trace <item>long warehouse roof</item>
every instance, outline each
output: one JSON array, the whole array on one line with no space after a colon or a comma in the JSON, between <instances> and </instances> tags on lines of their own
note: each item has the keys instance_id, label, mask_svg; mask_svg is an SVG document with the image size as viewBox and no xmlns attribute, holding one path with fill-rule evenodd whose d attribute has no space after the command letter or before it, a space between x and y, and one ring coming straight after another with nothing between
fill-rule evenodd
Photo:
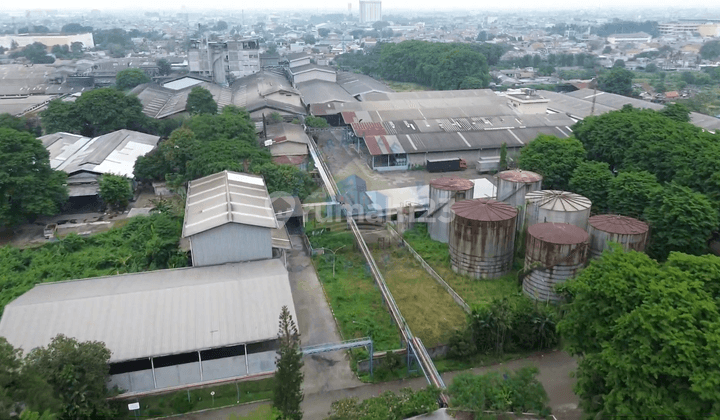
<instances>
[{"instance_id":1,"label":"long warehouse roof","mask_svg":"<svg viewBox=\"0 0 720 420\"><path fill-rule=\"evenodd\" d=\"M47 345L55 335L62 334L83 341L102 341L112 351L111 362L125 361L275 339L277 335L277 320L283 305L288 306L291 314L296 317L287 271L279 259L251 262L155 271L72 281L39 284L6 306L0 324L0 335L15 347L28 352L34 348Z\"/></svg>"}]
</instances>

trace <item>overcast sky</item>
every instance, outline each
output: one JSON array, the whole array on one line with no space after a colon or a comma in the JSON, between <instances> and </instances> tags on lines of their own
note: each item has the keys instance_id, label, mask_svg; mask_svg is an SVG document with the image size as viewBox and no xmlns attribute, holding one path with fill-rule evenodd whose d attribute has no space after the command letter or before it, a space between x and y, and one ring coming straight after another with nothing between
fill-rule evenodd
<instances>
[{"instance_id":1,"label":"overcast sky","mask_svg":"<svg viewBox=\"0 0 720 420\"><path fill-rule=\"evenodd\" d=\"M326 13L347 10L348 0L277 0L262 2L248 2L233 0L214 0L210 2L192 2L185 0L157 0L153 1L143 0L120 0L99 2L95 0L29 0L18 3L11 0L3 0L3 9L29 10L36 9L96 9L103 10L118 9L179 10L184 3L190 10L205 7L216 9L250 10L255 9L275 10L280 9L306 9ZM527 9L549 9L553 8L568 9L587 8L648 7L656 9L697 7L719 9L720 1L716 0L599 0L593 2L584 2L576 0L551 0L547 1L527 0L517 0L505 2L480 2L476 0L383 0L383 9L423 9L428 10L461 9L478 10L491 8L508 8L516 10ZM353 13L358 12L358 0L351 0Z\"/></svg>"}]
</instances>

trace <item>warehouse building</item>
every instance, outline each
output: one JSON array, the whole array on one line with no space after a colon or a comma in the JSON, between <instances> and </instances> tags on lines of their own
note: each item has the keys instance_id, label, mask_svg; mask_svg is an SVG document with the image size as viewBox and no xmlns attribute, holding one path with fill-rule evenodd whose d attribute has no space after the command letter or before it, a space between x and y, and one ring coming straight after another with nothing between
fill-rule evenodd
<instances>
[{"instance_id":1,"label":"warehouse building","mask_svg":"<svg viewBox=\"0 0 720 420\"><path fill-rule=\"evenodd\" d=\"M278 224L271 200L262 177L243 173L226 171L191 181L188 186L182 237L189 240L193 266L204 266L228 263L269 259L275 257L284 257L282 250L290 248L286 229Z\"/></svg>"},{"instance_id":2,"label":"warehouse building","mask_svg":"<svg viewBox=\"0 0 720 420\"><path fill-rule=\"evenodd\" d=\"M569 128L575 121L565 114L547 112L548 100L530 91L517 92L500 95L486 89L476 90L411 92L393 93L372 92L360 95L362 102L316 104L311 107L311 114L326 118L331 125L349 127L348 141L353 143L354 149L367 158L368 165L376 171L404 170L417 165L424 165L428 159L461 158L472 164L485 157L497 157L504 142L510 150L521 148L540 134L549 134L567 138L571 132Z\"/></svg>"},{"instance_id":3,"label":"warehouse building","mask_svg":"<svg viewBox=\"0 0 720 420\"><path fill-rule=\"evenodd\" d=\"M135 162L137 158L146 154L155 148L160 140L159 136L123 129L93 138L62 132L46 135L39 138L49 153L51 168L57 170L62 170L68 174L67 182L70 199L92 198L98 196L100 177L104 174L111 174L120 175L132 178Z\"/></svg>"},{"instance_id":4,"label":"warehouse building","mask_svg":"<svg viewBox=\"0 0 720 420\"><path fill-rule=\"evenodd\" d=\"M39 284L6 306L0 324L0 333L10 344L26 353L37 347L47 345L58 333L84 341L102 341L112 352L110 362L111 386L117 386L127 392L138 393L274 371L278 319L282 306L287 306L292 316L296 319L287 270L280 259L155 271L89 279Z\"/></svg>"}]
</instances>

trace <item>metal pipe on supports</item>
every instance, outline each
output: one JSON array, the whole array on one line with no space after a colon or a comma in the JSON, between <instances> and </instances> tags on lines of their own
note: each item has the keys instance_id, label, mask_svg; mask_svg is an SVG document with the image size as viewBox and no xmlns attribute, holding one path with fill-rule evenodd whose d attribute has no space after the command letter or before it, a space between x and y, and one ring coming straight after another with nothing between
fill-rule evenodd
<instances>
[{"instance_id":1,"label":"metal pipe on supports","mask_svg":"<svg viewBox=\"0 0 720 420\"><path fill-rule=\"evenodd\" d=\"M150 356L151 367L153 379L154 384L154 388L157 389L157 385L155 372L154 363L154 359L151 357Z\"/></svg>"},{"instance_id":2,"label":"metal pipe on supports","mask_svg":"<svg viewBox=\"0 0 720 420\"><path fill-rule=\"evenodd\" d=\"M370 363L369 365L370 369L370 373L372 379L373 377L373 361L374 355L373 344L371 340L369 347L370 347Z\"/></svg>"}]
</instances>

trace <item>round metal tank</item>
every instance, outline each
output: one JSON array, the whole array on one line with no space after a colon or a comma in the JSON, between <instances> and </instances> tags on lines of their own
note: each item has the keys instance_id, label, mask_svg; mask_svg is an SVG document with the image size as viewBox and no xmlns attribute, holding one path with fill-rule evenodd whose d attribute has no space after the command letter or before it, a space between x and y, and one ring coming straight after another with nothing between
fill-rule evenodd
<instances>
[{"instance_id":1,"label":"round metal tank","mask_svg":"<svg viewBox=\"0 0 720 420\"><path fill-rule=\"evenodd\" d=\"M599 258L604 250L608 248L609 242L615 242L620 244L624 250L632 250L644 252L648 241L649 227L645 222L626 216L607 214L609 215L598 215L590 217L588 221L588 231L590 239L590 258Z\"/></svg>"},{"instance_id":2,"label":"round metal tank","mask_svg":"<svg viewBox=\"0 0 720 420\"><path fill-rule=\"evenodd\" d=\"M541 301L559 302L560 298L554 290L555 285L562 283L566 280L575 276L582 269L586 262L589 236L586 231L574 225L563 223L539 223L529 227L526 239L526 250L524 268L527 274L523 279L523 293L536 300Z\"/></svg>"},{"instance_id":3,"label":"round metal tank","mask_svg":"<svg viewBox=\"0 0 720 420\"><path fill-rule=\"evenodd\" d=\"M452 269L456 272L476 278L496 278L505 275L512 269L514 252L515 228L518 211L508 204L491 199L484 198L457 202L451 206L452 219L449 236L449 250Z\"/></svg>"},{"instance_id":4,"label":"round metal tank","mask_svg":"<svg viewBox=\"0 0 720 420\"><path fill-rule=\"evenodd\" d=\"M474 184L471 180L454 177L445 177L430 181L429 192L428 231L431 239L445 243L449 241L449 227L451 219L450 209L454 202L473 198Z\"/></svg>"},{"instance_id":5,"label":"round metal tank","mask_svg":"<svg viewBox=\"0 0 720 420\"><path fill-rule=\"evenodd\" d=\"M528 192L541 190L542 184L542 176L534 172L521 170L509 170L501 172L497 174L497 192L496 196L497 200L507 203L515 208L519 210L516 226L518 231L522 229L525 215L525 197Z\"/></svg>"},{"instance_id":6,"label":"round metal tank","mask_svg":"<svg viewBox=\"0 0 720 420\"><path fill-rule=\"evenodd\" d=\"M526 205L525 223L526 228L538 223L566 223L571 224L586 230L592 203L588 198L575 193L555 190L542 190L527 193L525 197Z\"/></svg>"}]
</instances>

